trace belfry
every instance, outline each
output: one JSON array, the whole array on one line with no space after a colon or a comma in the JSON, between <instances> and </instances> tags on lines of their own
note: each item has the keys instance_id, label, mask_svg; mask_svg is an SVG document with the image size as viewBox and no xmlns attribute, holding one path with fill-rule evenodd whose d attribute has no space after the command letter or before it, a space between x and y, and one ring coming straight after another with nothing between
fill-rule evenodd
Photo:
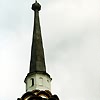
<instances>
[{"instance_id":1,"label":"belfry","mask_svg":"<svg viewBox=\"0 0 100 100\"><path fill-rule=\"evenodd\" d=\"M41 28L39 18L39 12L41 9L41 5L36 1L38 0L36 0L34 4L32 6L32 10L34 10L34 21L33 36L32 40L31 53L30 65L29 72L25 78L24 83L25 81L26 87L26 93L20 98L17 99L20 100L59 100L58 96L56 95L52 95L51 90L51 82L52 78L50 76L46 71L45 59L43 45L42 41Z\"/></svg>"}]
</instances>

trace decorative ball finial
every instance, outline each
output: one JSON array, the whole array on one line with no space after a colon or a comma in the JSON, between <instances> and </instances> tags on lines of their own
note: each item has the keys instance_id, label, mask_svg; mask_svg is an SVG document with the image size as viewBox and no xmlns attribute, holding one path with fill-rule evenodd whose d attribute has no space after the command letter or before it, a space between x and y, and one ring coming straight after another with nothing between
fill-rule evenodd
<instances>
[{"instance_id":1,"label":"decorative ball finial","mask_svg":"<svg viewBox=\"0 0 100 100\"><path fill-rule=\"evenodd\" d=\"M35 0L35 2L32 6L32 10L35 10L33 11L37 10L39 10L37 11L41 10L41 5L36 1L38 0Z\"/></svg>"}]
</instances>

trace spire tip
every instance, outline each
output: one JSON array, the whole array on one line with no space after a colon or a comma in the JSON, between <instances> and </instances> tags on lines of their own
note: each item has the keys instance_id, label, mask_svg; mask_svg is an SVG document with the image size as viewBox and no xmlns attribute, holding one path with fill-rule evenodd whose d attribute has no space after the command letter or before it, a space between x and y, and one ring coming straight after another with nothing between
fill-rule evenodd
<instances>
[{"instance_id":1,"label":"spire tip","mask_svg":"<svg viewBox=\"0 0 100 100\"><path fill-rule=\"evenodd\" d=\"M32 10L36 11L34 10L36 10L40 11L41 9L41 5L36 1L38 0L35 0L35 2L32 6Z\"/></svg>"}]
</instances>

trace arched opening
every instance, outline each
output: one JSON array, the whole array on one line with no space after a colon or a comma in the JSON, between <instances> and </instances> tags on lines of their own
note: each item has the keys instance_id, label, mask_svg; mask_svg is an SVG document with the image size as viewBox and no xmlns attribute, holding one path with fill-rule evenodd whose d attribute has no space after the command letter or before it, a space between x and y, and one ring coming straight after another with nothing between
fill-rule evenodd
<instances>
[{"instance_id":1,"label":"arched opening","mask_svg":"<svg viewBox=\"0 0 100 100\"><path fill-rule=\"evenodd\" d=\"M31 78L31 86L30 84L31 87L34 86L34 78Z\"/></svg>"},{"instance_id":2,"label":"arched opening","mask_svg":"<svg viewBox=\"0 0 100 100\"><path fill-rule=\"evenodd\" d=\"M39 85L42 86L43 84L43 78L41 76L39 79Z\"/></svg>"}]
</instances>

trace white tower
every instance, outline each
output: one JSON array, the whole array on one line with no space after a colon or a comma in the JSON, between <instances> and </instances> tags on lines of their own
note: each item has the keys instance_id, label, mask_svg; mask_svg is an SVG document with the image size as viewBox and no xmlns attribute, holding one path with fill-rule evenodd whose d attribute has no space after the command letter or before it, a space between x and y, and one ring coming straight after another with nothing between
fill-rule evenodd
<instances>
[{"instance_id":1,"label":"white tower","mask_svg":"<svg viewBox=\"0 0 100 100\"><path fill-rule=\"evenodd\" d=\"M46 72L45 59L44 55L44 51L42 41L41 30L39 18L39 12L41 9L41 5L36 1L32 6L32 10L34 10L34 22L33 37L31 51L31 55L30 66L30 70L25 79L26 87L26 92L34 90L47 90L51 91L51 80L52 80L49 74L47 73Z\"/></svg>"}]
</instances>

